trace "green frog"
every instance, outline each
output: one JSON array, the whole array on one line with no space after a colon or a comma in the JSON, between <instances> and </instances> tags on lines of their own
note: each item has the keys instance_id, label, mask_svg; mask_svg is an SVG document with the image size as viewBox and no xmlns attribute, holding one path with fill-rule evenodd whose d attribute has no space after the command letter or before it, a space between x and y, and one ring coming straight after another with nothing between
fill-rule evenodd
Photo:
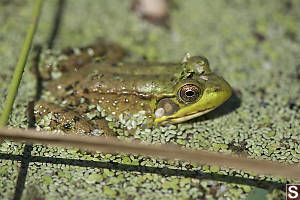
<instances>
[{"instance_id":1,"label":"green frog","mask_svg":"<svg viewBox=\"0 0 300 200\"><path fill-rule=\"evenodd\" d=\"M44 90L42 99L36 102L34 112L38 128L49 130L57 129L67 133L74 133L88 135L116 135L118 124L122 123L130 129L139 126L157 126L181 123L202 115L214 109L223 103L231 96L232 92L230 85L221 77L211 71L208 60L204 57L186 55L181 63L163 63L129 62L122 61L126 55L125 51L116 44L105 42L84 48L70 49L58 53L48 52L40 67ZM130 121L131 118L140 118L139 122Z\"/></svg>"}]
</instances>

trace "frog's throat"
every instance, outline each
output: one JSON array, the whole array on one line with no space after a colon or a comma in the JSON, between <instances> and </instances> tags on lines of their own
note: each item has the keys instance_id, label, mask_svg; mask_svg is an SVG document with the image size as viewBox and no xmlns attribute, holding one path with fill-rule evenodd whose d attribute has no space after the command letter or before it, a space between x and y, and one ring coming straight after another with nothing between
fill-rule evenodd
<instances>
[{"instance_id":1,"label":"frog's throat","mask_svg":"<svg viewBox=\"0 0 300 200\"><path fill-rule=\"evenodd\" d=\"M155 123L163 123L164 121L169 123L172 124L177 124L182 122L187 121L200 116L211 111L215 109L217 107L212 107L214 108L209 108L202 111L200 111L196 113L180 117L175 118L171 118L165 119L167 118L161 118L155 119Z\"/></svg>"}]
</instances>

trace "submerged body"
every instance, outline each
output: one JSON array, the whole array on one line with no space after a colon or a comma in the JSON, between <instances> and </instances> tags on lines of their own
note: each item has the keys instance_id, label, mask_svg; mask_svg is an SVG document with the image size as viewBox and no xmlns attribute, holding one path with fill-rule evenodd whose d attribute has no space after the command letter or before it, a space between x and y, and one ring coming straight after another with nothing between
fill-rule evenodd
<instances>
[{"instance_id":1,"label":"submerged body","mask_svg":"<svg viewBox=\"0 0 300 200\"><path fill-rule=\"evenodd\" d=\"M207 59L199 56L194 57L186 56L182 63L132 63L120 62L123 55L122 50L111 44L103 44L95 48L90 47L83 49L76 55L69 54L61 59L60 63L54 66L46 62L46 70L42 73L50 80L45 89L48 91L49 98L54 104L43 101L38 101L35 113L37 118L56 118L55 120L48 123L49 127L57 127L66 132L74 132L86 134L94 133L93 130L104 129L104 133L107 132L109 126L105 125L107 116L111 116L117 120L124 117L124 112L128 116L138 113L142 111L146 119L145 122L152 125L175 124L197 117L214 109L228 99L231 95L231 88L227 82L222 78L213 73L210 69ZM95 114L95 110L103 114ZM91 115L91 109L94 114ZM52 112L52 116L48 115Z\"/></svg>"}]
</instances>

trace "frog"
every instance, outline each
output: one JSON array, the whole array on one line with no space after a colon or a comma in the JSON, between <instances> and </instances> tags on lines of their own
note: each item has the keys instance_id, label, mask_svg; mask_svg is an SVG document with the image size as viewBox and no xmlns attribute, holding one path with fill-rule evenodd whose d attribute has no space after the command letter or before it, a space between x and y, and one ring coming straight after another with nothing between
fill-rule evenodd
<instances>
[{"instance_id":1,"label":"frog","mask_svg":"<svg viewBox=\"0 0 300 200\"><path fill-rule=\"evenodd\" d=\"M165 126L182 123L198 117L213 110L228 100L232 93L231 87L226 80L212 71L207 58L203 56L193 56L186 54L181 62L148 62L144 61L134 62L126 61L127 53L123 48L116 44L109 42L103 42L82 48L66 49L58 53L48 52L39 66L42 79L43 95L41 99L35 102L34 113L36 124L39 129L50 130L57 129L65 134L96 135L116 136L118 124L135 117L141 116L140 123L131 125L134 127L139 126L149 127L154 126Z\"/></svg>"}]
</instances>

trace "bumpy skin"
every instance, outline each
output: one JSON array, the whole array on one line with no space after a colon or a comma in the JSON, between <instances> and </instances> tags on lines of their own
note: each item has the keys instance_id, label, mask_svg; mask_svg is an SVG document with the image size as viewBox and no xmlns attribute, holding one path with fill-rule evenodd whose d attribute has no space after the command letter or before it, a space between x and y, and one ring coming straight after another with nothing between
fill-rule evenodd
<instances>
[{"instance_id":1,"label":"bumpy skin","mask_svg":"<svg viewBox=\"0 0 300 200\"><path fill-rule=\"evenodd\" d=\"M82 134L94 134L96 129L102 129L107 134L113 134L106 124L103 115L95 115L98 117L89 117L91 112L95 114L96 110L112 116L118 119L120 115L126 112L133 114L143 110L149 122L153 124L158 124L179 123L199 116L215 108L228 99L231 95L231 89L228 83L222 78L211 72L207 59L203 57L185 57L183 63L131 63L121 62L122 57L125 55L124 51L116 45L108 43L101 43L103 44L93 47L82 48L75 56L71 51L65 51L65 56L61 56L59 63L54 67L49 63L45 63L42 73L44 78L50 80L46 87L50 99L55 97L53 102L61 104L60 105L47 103L44 101L37 102L35 111L37 120L46 117L51 118L49 128L58 128L66 132L76 132ZM59 76L54 79L52 75L59 72ZM63 110L60 106L64 106Z\"/></svg>"}]
</instances>

